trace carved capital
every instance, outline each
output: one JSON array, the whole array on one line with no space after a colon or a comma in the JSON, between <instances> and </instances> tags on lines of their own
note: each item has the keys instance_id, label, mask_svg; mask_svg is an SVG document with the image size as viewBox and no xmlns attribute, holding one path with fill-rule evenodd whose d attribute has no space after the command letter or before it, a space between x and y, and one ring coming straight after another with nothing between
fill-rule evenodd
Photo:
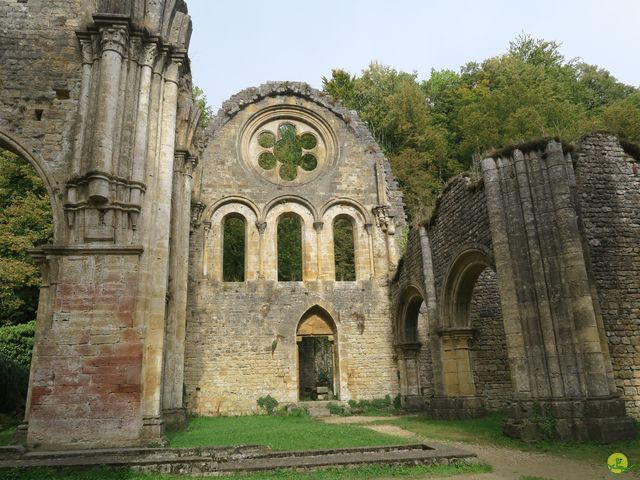
<instances>
[{"instance_id":1,"label":"carved capital","mask_svg":"<svg viewBox=\"0 0 640 480\"><path fill-rule=\"evenodd\" d=\"M201 216L205 208L205 204L201 202L191 202L191 222L194 227L200 224Z\"/></svg>"},{"instance_id":2,"label":"carved capital","mask_svg":"<svg viewBox=\"0 0 640 480\"><path fill-rule=\"evenodd\" d=\"M393 220L393 215L391 215L391 210L390 206L386 205L381 205L373 208L373 212L375 217L377 226L389 234L393 234L395 230L395 226Z\"/></svg>"},{"instance_id":3,"label":"carved capital","mask_svg":"<svg viewBox=\"0 0 640 480\"><path fill-rule=\"evenodd\" d=\"M322 231L324 224L323 222L313 222L313 226L316 231L318 233Z\"/></svg>"},{"instance_id":4,"label":"carved capital","mask_svg":"<svg viewBox=\"0 0 640 480\"><path fill-rule=\"evenodd\" d=\"M158 45L154 42L152 43L145 43L142 49L141 62L143 66L153 67L158 51Z\"/></svg>"},{"instance_id":5,"label":"carved capital","mask_svg":"<svg viewBox=\"0 0 640 480\"><path fill-rule=\"evenodd\" d=\"M100 28L101 42L102 53L109 50L114 51L123 56L127 50L128 36L128 30L126 26L122 25L113 25Z\"/></svg>"},{"instance_id":6,"label":"carved capital","mask_svg":"<svg viewBox=\"0 0 640 480\"><path fill-rule=\"evenodd\" d=\"M82 59L82 65L90 64L89 65L93 63L94 59L95 52L94 51L92 39L89 37L87 38L80 38L80 43Z\"/></svg>"},{"instance_id":7,"label":"carved capital","mask_svg":"<svg viewBox=\"0 0 640 480\"><path fill-rule=\"evenodd\" d=\"M261 235L265 232L267 224L267 223L263 221L261 222L256 221L256 226L258 230L260 235Z\"/></svg>"}]
</instances>

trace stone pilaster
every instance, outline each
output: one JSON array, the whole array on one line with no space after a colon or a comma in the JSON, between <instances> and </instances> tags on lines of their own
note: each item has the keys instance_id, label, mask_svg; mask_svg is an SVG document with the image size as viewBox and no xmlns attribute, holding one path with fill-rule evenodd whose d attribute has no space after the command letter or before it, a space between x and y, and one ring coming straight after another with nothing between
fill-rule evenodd
<instances>
[{"instance_id":1,"label":"stone pilaster","mask_svg":"<svg viewBox=\"0 0 640 480\"><path fill-rule=\"evenodd\" d=\"M482 164L506 337L515 396L510 415L503 428L507 434L526 438L544 434L566 439L610 441L629 437L633 431L631 419L624 415L624 405L611 389L610 371L607 352L603 350L597 319L597 298L593 297L582 249L575 204L570 189L573 173L570 157L565 155L559 143L550 141L545 152L522 153L517 149L511 158L485 159ZM542 432L541 419L554 427L552 432Z\"/></svg>"}]
</instances>

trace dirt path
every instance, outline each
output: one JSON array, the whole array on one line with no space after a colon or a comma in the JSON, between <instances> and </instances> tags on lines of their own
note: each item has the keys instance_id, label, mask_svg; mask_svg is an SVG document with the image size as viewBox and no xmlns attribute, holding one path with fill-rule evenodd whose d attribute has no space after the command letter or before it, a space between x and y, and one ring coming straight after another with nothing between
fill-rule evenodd
<instances>
[{"instance_id":1,"label":"dirt path","mask_svg":"<svg viewBox=\"0 0 640 480\"><path fill-rule=\"evenodd\" d=\"M493 468L493 472L484 474L472 474L456 476L455 479L502 480L519 480L523 477L537 477L547 480L592 480L609 479L630 480L637 477L630 474L613 475L608 472L605 463L605 451L601 464L590 462L579 461L542 453L527 452L493 445L437 440L437 442L447 444L476 453L480 461L490 464ZM330 423L341 423L358 424L378 432L405 438L411 438L428 443L430 439L418 436L412 432L393 425L371 425L373 421L389 419L389 417L331 417L324 420ZM436 477L425 476L413 478L435 480Z\"/></svg>"}]
</instances>

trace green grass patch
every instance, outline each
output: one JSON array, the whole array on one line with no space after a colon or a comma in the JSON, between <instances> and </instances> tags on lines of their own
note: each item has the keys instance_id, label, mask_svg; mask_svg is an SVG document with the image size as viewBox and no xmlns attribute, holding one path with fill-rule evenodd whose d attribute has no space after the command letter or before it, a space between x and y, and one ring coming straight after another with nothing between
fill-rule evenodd
<instances>
[{"instance_id":1,"label":"green grass patch","mask_svg":"<svg viewBox=\"0 0 640 480\"><path fill-rule=\"evenodd\" d=\"M248 480L302 480L369 479L393 477L413 478L417 476L452 476L465 473L485 473L491 471L491 466L484 464L475 464L455 463L450 465L412 466L392 466L372 465L352 469L342 468L323 469L309 472L298 472L287 470L279 470L248 475L239 475L207 477L197 477L204 479ZM0 478L7 480L174 480L182 480L187 477L178 475L148 474L138 473L123 469L114 469L102 468L88 469L68 468L55 470L49 469L0 469Z\"/></svg>"},{"instance_id":2,"label":"green grass patch","mask_svg":"<svg viewBox=\"0 0 640 480\"><path fill-rule=\"evenodd\" d=\"M11 415L4 414L0 414L0 446L12 445L12 437L17 427L21 422L22 417L18 417Z\"/></svg>"},{"instance_id":3,"label":"green grass patch","mask_svg":"<svg viewBox=\"0 0 640 480\"><path fill-rule=\"evenodd\" d=\"M407 439L381 434L359 426L328 424L307 416L243 416L239 417L195 417L190 420L186 430L169 433L170 447L179 447L210 446L253 444L266 445L275 450L303 450L337 448L410 443Z\"/></svg>"},{"instance_id":4,"label":"green grass patch","mask_svg":"<svg viewBox=\"0 0 640 480\"><path fill-rule=\"evenodd\" d=\"M509 438L502 433L501 427L504 416L500 414L493 414L483 418L467 420L433 420L423 416L413 416L387 420L382 420L376 423L392 424L413 432L426 439L459 441L473 443L487 443L520 450L554 454L581 460L585 460L605 464L608 457L611 453L618 452L624 453L632 464L640 464L640 435L637 434L635 439L629 441L606 445L590 442L556 442L550 441L530 442Z\"/></svg>"}]
</instances>

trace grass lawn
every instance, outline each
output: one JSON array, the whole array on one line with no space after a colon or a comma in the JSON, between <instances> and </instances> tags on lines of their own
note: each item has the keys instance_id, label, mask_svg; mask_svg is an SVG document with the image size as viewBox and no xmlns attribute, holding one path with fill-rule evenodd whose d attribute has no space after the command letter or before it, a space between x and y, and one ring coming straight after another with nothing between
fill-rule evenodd
<instances>
[{"instance_id":1,"label":"grass lawn","mask_svg":"<svg viewBox=\"0 0 640 480\"><path fill-rule=\"evenodd\" d=\"M6 446L11 444L12 442L12 436L16 429L16 427L11 427L4 429L0 430L0 446Z\"/></svg>"},{"instance_id":2,"label":"grass lawn","mask_svg":"<svg viewBox=\"0 0 640 480\"><path fill-rule=\"evenodd\" d=\"M201 479L250 480L327 480L370 479L394 477L415 478L428 478L432 476L451 476L466 473L481 473L490 472L491 468L484 464L476 464L470 465L460 463L449 465L419 466L408 467L400 466L368 466L352 469L325 469L309 472L298 472L283 470L245 475L239 475L207 477L197 477ZM187 476L159 474L145 474L133 472L123 469L94 468L96 469L62 469L58 470L44 469L18 469L8 470L0 469L0 478L7 480L184 480Z\"/></svg>"},{"instance_id":3,"label":"grass lawn","mask_svg":"<svg viewBox=\"0 0 640 480\"><path fill-rule=\"evenodd\" d=\"M476 443L486 443L528 451L534 451L560 455L577 459L604 462L611 453L618 452L624 453L632 464L640 464L640 434L634 440L607 445L588 442L584 443L572 442L546 442L530 443L506 437L501 430L503 415L493 414L484 418L469 420L442 421L432 420L422 416L411 416L398 419L382 420L377 423L393 424L416 433L424 438L438 440L449 440Z\"/></svg>"},{"instance_id":4,"label":"grass lawn","mask_svg":"<svg viewBox=\"0 0 640 480\"><path fill-rule=\"evenodd\" d=\"M186 430L168 433L170 447L184 447L252 444L267 445L274 450L307 450L397 444L415 443L410 440L383 434L358 426L328 424L307 416L243 416L239 417L196 417L191 419Z\"/></svg>"},{"instance_id":5,"label":"grass lawn","mask_svg":"<svg viewBox=\"0 0 640 480\"><path fill-rule=\"evenodd\" d=\"M10 445L12 442L11 438L17 427L20 423L23 417L18 417L4 414L0 414L0 446Z\"/></svg>"}]
</instances>

